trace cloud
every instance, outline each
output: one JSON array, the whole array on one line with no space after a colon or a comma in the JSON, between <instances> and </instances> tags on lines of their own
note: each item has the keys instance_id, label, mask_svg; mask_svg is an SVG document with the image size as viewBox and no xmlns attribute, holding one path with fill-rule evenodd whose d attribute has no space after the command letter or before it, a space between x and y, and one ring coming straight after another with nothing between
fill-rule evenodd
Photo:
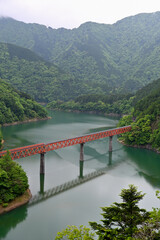
<instances>
[{"instance_id":1,"label":"cloud","mask_svg":"<svg viewBox=\"0 0 160 240\"><path fill-rule=\"evenodd\" d=\"M112 23L127 16L134 15L138 13L145 12L152 12L160 10L160 1L158 0L120 0L111 0L113 1L105 0L0 0L0 15L13 17L15 19L27 22L35 22L46 25L52 26L53 28L64 27L70 28L77 27L82 23L87 21L91 21L103 23Z\"/></svg>"}]
</instances>

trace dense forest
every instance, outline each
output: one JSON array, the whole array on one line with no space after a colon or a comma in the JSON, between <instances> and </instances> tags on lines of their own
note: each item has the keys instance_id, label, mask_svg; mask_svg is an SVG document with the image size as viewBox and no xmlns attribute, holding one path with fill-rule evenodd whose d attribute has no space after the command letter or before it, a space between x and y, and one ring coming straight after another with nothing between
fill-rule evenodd
<instances>
[{"instance_id":1,"label":"dense forest","mask_svg":"<svg viewBox=\"0 0 160 240\"><path fill-rule=\"evenodd\" d=\"M55 82L55 77L49 89L47 89L50 94L54 84L58 87L59 95L59 99L64 95L69 96L75 92L73 98L82 94L103 94L116 92L121 93L132 92L157 79L160 74L160 67L159 69L160 57L159 51L160 45L160 12L150 13L139 14L135 16L128 17L111 25L88 22L83 24L79 27L71 30L62 28L58 29L54 29L37 24L28 24L9 18L0 18L0 41L15 44L15 45L30 49L46 60L55 64L66 73L65 77L56 73L57 82ZM42 64L41 76L45 77L47 82L49 76L52 77L52 74ZM38 76L35 72L35 78L32 78L32 86L36 85ZM11 79L11 82L18 86L18 80ZM53 90L55 97L53 100L58 100L58 97ZM65 93L65 86L69 86L67 90ZM21 90L26 91L27 87L23 87L26 88ZM51 72L55 73L55 68ZM45 76L42 73L46 71ZM68 79L68 73L69 75L71 79ZM45 85L43 89L48 88ZM71 81L73 83L68 85Z\"/></svg>"},{"instance_id":2,"label":"dense forest","mask_svg":"<svg viewBox=\"0 0 160 240\"><path fill-rule=\"evenodd\" d=\"M36 101L47 103L48 108L77 111L91 111L109 114L116 114L123 115L132 112L132 114L122 119L120 124L133 124L133 129L139 129L139 134L128 133L125 141L129 144L138 144L143 145L148 144L154 147L159 146L159 124L160 80L152 82L159 77L160 73L159 62L160 64L160 56L159 52L160 46L160 12L149 14L141 14L123 19L112 25L92 23L93 22L84 23L78 28L70 30L66 29L54 29L37 24L28 24L9 18L0 18L0 42L0 63L0 77L12 85L15 89L13 99L18 98L16 94L20 94L21 100L17 100L11 101L7 99L9 90L2 89L1 100L0 123L19 121L32 117L38 117L34 111L35 107L31 106L32 99L28 98L29 93ZM30 105L33 110L25 111L26 104ZM2 80L1 86L3 89L5 84ZM148 135L143 134L139 135L142 131L147 133ZM26 94L19 93L19 91L25 92ZM46 115L44 109L42 115ZM6 96L3 92L7 92ZM139 140L135 140L136 136Z\"/></svg>"},{"instance_id":3,"label":"dense forest","mask_svg":"<svg viewBox=\"0 0 160 240\"><path fill-rule=\"evenodd\" d=\"M2 148L2 142L3 138L1 130L1 126L0 129L0 151Z\"/></svg>"},{"instance_id":4,"label":"dense forest","mask_svg":"<svg viewBox=\"0 0 160 240\"><path fill-rule=\"evenodd\" d=\"M132 128L131 132L130 132L123 134L121 139L127 144L130 145L143 146L147 146L148 148L152 148L157 150L160 151L160 79L157 80L142 89L136 94L140 100L136 101L135 99L134 108L132 114L129 115L124 117L120 120L119 126L122 126L131 124Z\"/></svg>"},{"instance_id":5,"label":"dense forest","mask_svg":"<svg viewBox=\"0 0 160 240\"><path fill-rule=\"evenodd\" d=\"M89 83L88 85L84 82L80 82L72 75L65 73L56 66L50 63L45 61L40 57L31 51L27 49L23 48L10 44L0 43L0 78L5 80L17 89L23 92L30 94L36 101L41 102L49 102L60 99L65 101L78 96L82 93L92 93L92 94L97 92L102 93L102 89L97 90L97 88L91 87Z\"/></svg>"},{"instance_id":6,"label":"dense forest","mask_svg":"<svg viewBox=\"0 0 160 240\"><path fill-rule=\"evenodd\" d=\"M115 94L103 95L93 94L91 95L83 95L78 97L74 100L65 102L60 100L56 101L53 101L47 104L47 108L57 110L74 111L87 112L91 112L107 114L114 114L121 115L130 113L132 109L133 105L134 96L131 95L133 94Z\"/></svg>"},{"instance_id":7,"label":"dense forest","mask_svg":"<svg viewBox=\"0 0 160 240\"><path fill-rule=\"evenodd\" d=\"M35 118L41 119L47 117L47 112L41 105L36 102L28 95L24 93L20 92L16 90L11 86L9 84L2 80L0 80L0 124L10 123L15 122L22 121ZM0 137L1 139L1 135L0 133Z\"/></svg>"}]
</instances>

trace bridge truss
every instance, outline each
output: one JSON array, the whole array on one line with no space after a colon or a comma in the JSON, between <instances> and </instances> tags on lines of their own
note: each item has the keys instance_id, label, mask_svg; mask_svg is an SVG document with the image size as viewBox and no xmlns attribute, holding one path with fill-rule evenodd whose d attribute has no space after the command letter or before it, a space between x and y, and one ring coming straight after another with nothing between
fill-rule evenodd
<instances>
[{"instance_id":1,"label":"bridge truss","mask_svg":"<svg viewBox=\"0 0 160 240\"><path fill-rule=\"evenodd\" d=\"M81 145L85 143L107 137L111 137L115 135L123 134L123 133L131 131L131 126L126 126L124 127L123 127L112 129L94 133L89 134L78 137L68 139L45 144L46 143L41 143L23 147L12 149L9 150L12 160L13 160L30 156L37 154L43 154L47 152L55 150L66 147L72 146L77 144L81 144ZM6 151L1 151L0 153L0 157L6 154L8 152Z\"/></svg>"}]
</instances>

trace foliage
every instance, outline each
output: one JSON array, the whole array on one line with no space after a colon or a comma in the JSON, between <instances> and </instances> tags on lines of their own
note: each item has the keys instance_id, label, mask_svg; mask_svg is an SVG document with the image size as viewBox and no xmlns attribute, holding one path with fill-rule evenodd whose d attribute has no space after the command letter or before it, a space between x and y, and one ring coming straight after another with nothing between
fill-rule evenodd
<instances>
[{"instance_id":1,"label":"foliage","mask_svg":"<svg viewBox=\"0 0 160 240\"><path fill-rule=\"evenodd\" d=\"M16 90L4 81L0 80L0 124L16 122L17 121L22 121L33 118L43 118L47 116L47 112L46 111L41 105L37 103L27 95ZM0 132L0 134L0 141L2 137Z\"/></svg>"},{"instance_id":2,"label":"foliage","mask_svg":"<svg viewBox=\"0 0 160 240\"><path fill-rule=\"evenodd\" d=\"M103 213L102 212L103 219L102 221L103 225L95 222L90 222L91 227L95 232L99 240L107 239L114 240L120 239L125 240L123 239L130 240L156 240L160 239L160 208L152 208L152 211L149 212L144 209L139 208L138 205L139 201L142 200L145 194L142 194L142 191L138 192L136 187L130 184L128 189L122 189L121 194L122 202L120 203L115 202L109 207L102 207ZM81 225L78 229L76 226L69 226L65 229L57 233L56 240L61 239L69 239L73 240L78 239L86 239L94 240L95 235L89 231L92 231L86 227ZM159 192L160 191L156 191L156 196L160 199Z\"/></svg>"},{"instance_id":3,"label":"foliage","mask_svg":"<svg viewBox=\"0 0 160 240\"><path fill-rule=\"evenodd\" d=\"M0 150L2 147L2 142L3 138L1 129L1 125L0 128Z\"/></svg>"},{"instance_id":4,"label":"foliage","mask_svg":"<svg viewBox=\"0 0 160 240\"><path fill-rule=\"evenodd\" d=\"M149 115L145 115L144 118L141 118L139 119L135 122L131 123L131 127L132 127L131 131L126 134L124 134L125 138L125 143L132 145L145 145L149 143L150 143L151 133L152 135L151 123L152 117ZM121 120L124 121L124 120L125 119Z\"/></svg>"},{"instance_id":5,"label":"foliage","mask_svg":"<svg viewBox=\"0 0 160 240\"><path fill-rule=\"evenodd\" d=\"M113 92L113 91L122 93L136 90L158 78L160 74L159 61L160 63L159 46L160 24L160 11L153 14L141 14L123 19L112 25L100 24L89 22L82 24L79 28L70 30L62 28L58 29L54 29L37 24L26 24L10 18L0 18L0 42L6 42L32 50L40 56L58 66L48 65L40 58L36 57L32 53L14 46L8 45L5 47L6 51L2 51L0 60L1 78L7 79L18 89L31 94L37 100L48 102L60 99L65 100L73 99L82 94L103 94Z\"/></svg>"},{"instance_id":6,"label":"foliage","mask_svg":"<svg viewBox=\"0 0 160 240\"><path fill-rule=\"evenodd\" d=\"M90 232L90 229L82 225L81 226L80 225L78 229L76 226L69 226L65 229L60 232L58 232L56 237L55 240L60 240L64 239L73 240L93 240L94 234Z\"/></svg>"},{"instance_id":7,"label":"foliage","mask_svg":"<svg viewBox=\"0 0 160 240\"><path fill-rule=\"evenodd\" d=\"M139 91L140 95L140 100L136 102L134 102L136 98L136 96L133 100L134 108L132 112L132 114L127 117L123 117L120 121L119 126L129 125L127 119L131 119L130 123L132 127L132 129L129 133L122 134L122 138L126 144L135 145L151 145L153 149L154 148L158 150L160 150L160 100L160 79L159 79L151 84L150 84ZM144 94L144 97L141 96Z\"/></svg>"},{"instance_id":8,"label":"foliage","mask_svg":"<svg viewBox=\"0 0 160 240\"><path fill-rule=\"evenodd\" d=\"M41 102L49 102L60 99L65 101L72 98L75 98L81 94L81 92L88 93L95 93L97 92L102 93L101 89L98 90L95 84L92 88L89 82L87 84L85 79L79 83L79 79L74 77L72 73L70 74L64 72L54 65L45 61L34 53L26 49L15 46L10 44L0 43L0 77L8 82L17 89L31 95L36 101Z\"/></svg>"},{"instance_id":9,"label":"foliage","mask_svg":"<svg viewBox=\"0 0 160 240\"><path fill-rule=\"evenodd\" d=\"M110 114L112 113L121 115L122 114L126 114L130 112L131 111L133 98L132 96L128 94L121 95L123 94L119 94L113 95L115 94L104 95L100 95L94 94L96 95L91 94L93 95L84 95L80 96L74 100L66 102L60 101L53 101L48 104L47 107L53 109L65 110L78 111L84 112L87 111L91 111L103 113Z\"/></svg>"},{"instance_id":10,"label":"foliage","mask_svg":"<svg viewBox=\"0 0 160 240\"><path fill-rule=\"evenodd\" d=\"M10 201L23 194L28 188L28 179L25 172L24 171L17 163L11 160L10 154L9 151L6 155L0 158L0 204L4 203L8 203Z\"/></svg>"},{"instance_id":11,"label":"foliage","mask_svg":"<svg viewBox=\"0 0 160 240\"><path fill-rule=\"evenodd\" d=\"M160 208L152 208L152 210L153 211L149 212L150 216L150 218L142 224L142 225L134 235L134 239L145 240L149 239L150 240L156 240L160 239ZM160 199L159 195L159 191L156 191L156 197Z\"/></svg>"},{"instance_id":12,"label":"foliage","mask_svg":"<svg viewBox=\"0 0 160 240\"><path fill-rule=\"evenodd\" d=\"M152 240L156 240L160 239L160 209L156 208L152 208L154 209L150 212L150 219L143 223L141 227L138 230L133 236L134 237L133 239L145 240L147 239Z\"/></svg>"},{"instance_id":13,"label":"foliage","mask_svg":"<svg viewBox=\"0 0 160 240\"><path fill-rule=\"evenodd\" d=\"M144 222L148 219L149 219L149 213L144 209L139 208L138 205L139 201L143 199L144 195L140 192L138 192L136 187L133 185L129 185L129 189L122 189L122 190L120 195L122 199L122 203L116 203L118 202L113 203L110 207L102 207L103 212L102 214L103 218L102 223L103 221L103 225L100 224L95 222L90 222L91 227L96 231L96 233L99 237L99 239L112 239L110 240L117 239L128 239L132 237L133 237L133 235L138 229L142 224Z\"/></svg>"}]
</instances>

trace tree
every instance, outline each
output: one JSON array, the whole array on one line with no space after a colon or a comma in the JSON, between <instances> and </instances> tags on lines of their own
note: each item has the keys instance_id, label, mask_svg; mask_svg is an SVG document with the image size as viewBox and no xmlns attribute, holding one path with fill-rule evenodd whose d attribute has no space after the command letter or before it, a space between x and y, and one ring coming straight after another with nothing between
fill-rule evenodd
<instances>
[{"instance_id":1,"label":"tree","mask_svg":"<svg viewBox=\"0 0 160 240\"><path fill-rule=\"evenodd\" d=\"M17 197L22 195L28 188L29 187L28 183L28 179L26 174L19 164L11 160L10 152L6 152L8 153L4 156L0 158L0 204L8 203L9 202L13 200Z\"/></svg>"},{"instance_id":2,"label":"tree","mask_svg":"<svg viewBox=\"0 0 160 240\"><path fill-rule=\"evenodd\" d=\"M148 240L156 240L160 239L160 208L152 208L152 211L150 213L150 218L142 224L142 225L134 235L134 239ZM156 191L156 195L160 200L159 192L160 191Z\"/></svg>"},{"instance_id":3,"label":"tree","mask_svg":"<svg viewBox=\"0 0 160 240\"><path fill-rule=\"evenodd\" d=\"M55 240L61 240L65 239L72 240L93 240L94 234L92 233L90 233L90 229L86 227L81 225L81 227L80 225L78 229L76 226L69 226L65 229L61 231L63 232L58 232L56 237Z\"/></svg>"},{"instance_id":4,"label":"tree","mask_svg":"<svg viewBox=\"0 0 160 240\"><path fill-rule=\"evenodd\" d=\"M0 150L2 147L2 142L3 138L1 130L1 125L0 128Z\"/></svg>"},{"instance_id":5,"label":"tree","mask_svg":"<svg viewBox=\"0 0 160 240\"><path fill-rule=\"evenodd\" d=\"M102 208L103 212L102 215L104 219L102 220L103 224L103 225L99 224L95 222L90 222L92 229L94 229L101 240L106 239L113 239L111 240L118 239L132 239L133 235L144 222L150 218L149 213L144 209L140 209L138 206L139 201L142 200L145 194L141 194L143 193L137 191L137 187L133 185L129 185L129 189L122 189L121 193L120 195L123 201L122 203L116 203L118 202L113 203L110 207L104 207Z\"/></svg>"}]
</instances>

